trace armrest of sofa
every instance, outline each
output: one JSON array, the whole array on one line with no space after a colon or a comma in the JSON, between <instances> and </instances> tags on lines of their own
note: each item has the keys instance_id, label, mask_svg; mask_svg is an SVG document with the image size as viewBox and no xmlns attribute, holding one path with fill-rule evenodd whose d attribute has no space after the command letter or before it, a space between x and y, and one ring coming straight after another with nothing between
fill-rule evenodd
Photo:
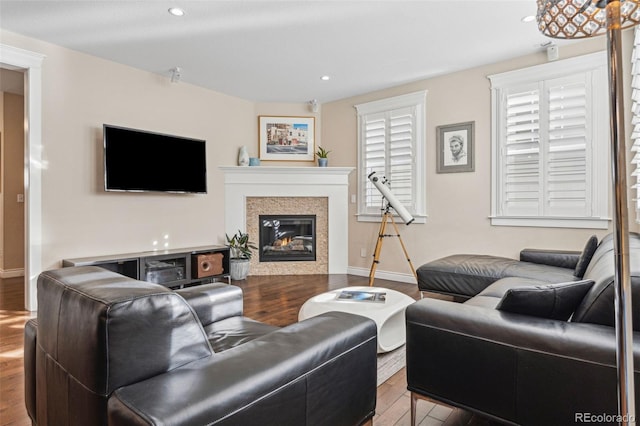
<instances>
[{"instance_id":1,"label":"armrest of sofa","mask_svg":"<svg viewBox=\"0 0 640 426\"><path fill-rule=\"evenodd\" d=\"M218 321L235 316L241 316L243 313L243 295L242 291L239 287L222 283L212 283L175 290L180 295L191 305L197 314L201 323L205 326Z\"/></svg>"},{"instance_id":2,"label":"armrest of sofa","mask_svg":"<svg viewBox=\"0 0 640 426\"><path fill-rule=\"evenodd\" d=\"M144 381L118 389L111 397L108 404L109 425L170 425L210 424L223 425L254 424L258 421L264 426L325 424L338 425L358 425L374 414L376 394L376 327L374 322L361 316L337 312L330 312L289 326L237 347Z\"/></svg>"},{"instance_id":3,"label":"armrest of sofa","mask_svg":"<svg viewBox=\"0 0 640 426\"><path fill-rule=\"evenodd\" d=\"M24 329L24 379L25 405L29 416L34 424L37 424L36 417L36 357L37 335L37 319L35 318L26 322Z\"/></svg>"},{"instance_id":4,"label":"armrest of sofa","mask_svg":"<svg viewBox=\"0 0 640 426\"><path fill-rule=\"evenodd\" d=\"M520 260L522 261L566 268L571 269L575 269L581 254L581 251L572 251L552 250L536 249L526 248L520 251Z\"/></svg>"},{"instance_id":5,"label":"armrest of sofa","mask_svg":"<svg viewBox=\"0 0 640 426\"><path fill-rule=\"evenodd\" d=\"M407 377L409 390L456 406L463 407L500 419L516 423L537 424L567 424L575 422L575 413L616 413L616 353L615 330L611 327L592 324L564 322L509 313L482 307L424 298L406 309L407 337ZM639 333L635 333L634 354L637 378L640 359Z\"/></svg>"}]
</instances>

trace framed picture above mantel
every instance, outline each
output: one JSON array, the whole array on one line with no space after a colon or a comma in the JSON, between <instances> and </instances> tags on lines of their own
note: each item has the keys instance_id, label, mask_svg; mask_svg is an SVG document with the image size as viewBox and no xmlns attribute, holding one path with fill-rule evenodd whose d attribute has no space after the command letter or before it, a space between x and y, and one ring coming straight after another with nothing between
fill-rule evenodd
<instances>
[{"instance_id":1,"label":"framed picture above mantel","mask_svg":"<svg viewBox=\"0 0 640 426\"><path fill-rule=\"evenodd\" d=\"M315 117L279 116L259 116L259 156L261 160L288 161L314 161L315 149Z\"/></svg>"}]
</instances>

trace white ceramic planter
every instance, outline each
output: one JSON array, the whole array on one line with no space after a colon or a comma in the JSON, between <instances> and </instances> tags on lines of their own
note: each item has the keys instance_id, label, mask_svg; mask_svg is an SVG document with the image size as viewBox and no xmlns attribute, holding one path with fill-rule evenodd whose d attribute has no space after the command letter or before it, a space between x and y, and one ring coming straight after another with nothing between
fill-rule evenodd
<instances>
[{"instance_id":1,"label":"white ceramic planter","mask_svg":"<svg viewBox=\"0 0 640 426\"><path fill-rule=\"evenodd\" d=\"M244 259L230 258L230 275L232 280L244 280L248 276L250 263L249 259Z\"/></svg>"}]
</instances>

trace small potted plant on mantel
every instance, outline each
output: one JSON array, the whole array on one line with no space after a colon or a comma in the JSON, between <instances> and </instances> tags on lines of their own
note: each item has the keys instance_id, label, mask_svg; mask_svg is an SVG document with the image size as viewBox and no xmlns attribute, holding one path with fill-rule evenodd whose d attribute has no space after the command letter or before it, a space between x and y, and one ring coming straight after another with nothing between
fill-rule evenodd
<instances>
[{"instance_id":1,"label":"small potted plant on mantel","mask_svg":"<svg viewBox=\"0 0 640 426\"><path fill-rule=\"evenodd\" d=\"M318 158L318 166L321 167L327 167L328 165L328 154L332 151L326 150L319 146L318 149L315 154Z\"/></svg>"},{"instance_id":2,"label":"small potted plant on mantel","mask_svg":"<svg viewBox=\"0 0 640 426\"><path fill-rule=\"evenodd\" d=\"M230 248L230 275L232 280L243 280L247 277L249 270L250 260L252 256L252 250L258 248L249 239L249 235L239 230L230 238L228 234L225 234L227 242Z\"/></svg>"}]
</instances>

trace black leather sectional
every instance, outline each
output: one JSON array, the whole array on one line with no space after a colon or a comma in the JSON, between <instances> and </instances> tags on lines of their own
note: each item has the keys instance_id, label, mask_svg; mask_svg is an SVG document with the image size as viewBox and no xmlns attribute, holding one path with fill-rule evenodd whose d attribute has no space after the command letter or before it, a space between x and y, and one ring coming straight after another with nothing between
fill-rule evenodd
<instances>
[{"instance_id":1,"label":"black leather sectional","mask_svg":"<svg viewBox=\"0 0 640 426\"><path fill-rule=\"evenodd\" d=\"M38 280L38 318L28 322L25 331L25 387L27 408L34 425L119 425L332 425L354 426L367 422L373 417L376 401L376 327L374 322L361 316L332 312L280 329L242 316L242 292L240 288L223 284L212 284L173 291L159 285L134 280L98 267L65 268L42 273Z\"/></svg>"},{"instance_id":2,"label":"black leather sectional","mask_svg":"<svg viewBox=\"0 0 640 426\"><path fill-rule=\"evenodd\" d=\"M425 396L484 415L508 424L537 425L568 425L598 419L597 424L617 424L616 334L614 327L614 257L612 235L607 235L589 254L589 243L582 253L524 251L522 261L488 256L460 255L437 260L418 268L420 290L451 294L468 301L462 303L426 298L407 308L407 376L413 404L419 396ZM630 236L630 259L632 285L636 406L640 405L640 235L633 232Z\"/></svg>"}]
</instances>

